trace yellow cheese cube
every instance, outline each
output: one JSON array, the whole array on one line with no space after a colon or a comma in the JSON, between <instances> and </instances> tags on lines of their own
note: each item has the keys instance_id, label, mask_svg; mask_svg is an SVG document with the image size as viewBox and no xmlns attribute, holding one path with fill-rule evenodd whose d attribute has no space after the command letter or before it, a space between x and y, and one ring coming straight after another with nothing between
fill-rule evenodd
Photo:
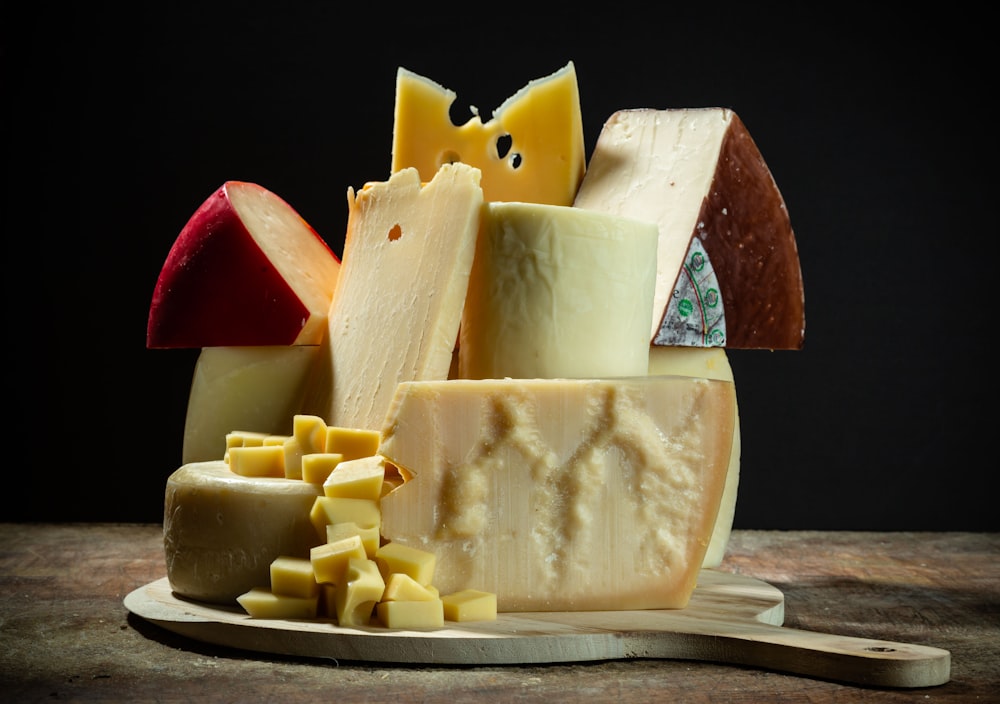
<instances>
[{"instance_id":1,"label":"yellow cheese cube","mask_svg":"<svg viewBox=\"0 0 1000 704\"><path fill-rule=\"evenodd\" d=\"M436 589L430 585L422 585L407 574L397 572L390 574L386 580L385 592L382 597L383 601L429 601L437 599L439 595Z\"/></svg>"},{"instance_id":2,"label":"yellow cheese cube","mask_svg":"<svg viewBox=\"0 0 1000 704\"><path fill-rule=\"evenodd\" d=\"M381 456L373 455L344 461L331 473L323 484L324 494L329 497L337 497L376 500L380 499L385 473L385 460Z\"/></svg>"},{"instance_id":3,"label":"yellow cheese cube","mask_svg":"<svg viewBox=\"0 0 1000 704\"><path fill-rule=\"evenodd\" d=\"M380 440L380 435L379 431L355 428L331 426L326 428L326 451L341 453L346 461L371 456L376 454Z\"/></svg>"},{"instance_id":4,"label":"yellow cheese cube","mask_svg":"<svg viewBox=\"0 0 1000 704\"><path fill-rule=\"evenodd\" d=\"M497 620L497 601L496 594L473 589L466 589L452 594L442 596L444 618L449 621L460 622L490 620Z\"/></svg>"},{"instance_id":5,"label":"yellow cheese cube","mask_svg":"<svg viewBox=\"0 0 1000 704\"><path fill-rule=\"evenodd\" d=\"M379 621L386 627L399 629L426 628L433 628L442 627L444 622L444 614L442 601L438 597L430 600L418 601L381 601L376 606L376 613Z\"/></svg>"},{"instance_id":6,"label":"yellow cheese cube","mask_svg":"<svg viewBox=\"0 0 1000 704\"><path fill-rule=\"evenodd\" d=\"M252 618L280 619L313 619L317 617L318 601L318 595L310 597L297 597L273 594L270 590L260 587L256 587L237 597L237 601Z\"/></svg>"},{"instance_id":7,"label":"yellow cheese cube","mask_svg":"<svg viewBox=\"0 0 1000 704\"><path fill-rule=\"evenodd\" d=\"M367 557L373 560L380 543L380 532L378 526L374 526L362 528L353 522L342 522L326 525L326 543L335 543L345 538L357 535L361 538Z\"/></svg>"},{"instance_id":8,"label":"yellow cheese cube","mask_svg":"<svg viewBox=\"0 0 1000 704\"><path fill-rule=\"evenodd\" d=\"M319 591L312 564L310 559L290 556L279 556L270 564L270 578L271 592L277 595L305 598L311 598L316 597Z\"/></svg>"},{"instance_id":9,"label":"yellow cheese cube","mask_svg":"<svg viewBox=\"0 0 1000 704\"><path fill-rule=\"evenodd\" d=\"M348 562L344 580L335 587L335 607L338 621L341 626L357 626L368 625L376 605L382 597L385 585L378 566L375 562L366 558L351 557Z\"/></svg>"},{"instance_id":10,"label":"yellow cheese cube","mask_svg":"<svg viewBox=\"0 0 1000 704\"><path fill-rule=\"evenodd\" d=\"M284 452L282 446L251 446L231 447L228 452L230 470L236 474L247 477L274 477L285 478Z\"/></svg>"},{"instance_id":11,"label":"yellow cheese cube","mask_svg":"<svg viewBox=\"0 0 1000 704\"><path fill-rule=\"evenodd\" d=\"M301 461L303 453L300 443L294 436L287 438L282 445L285 477L289 479L301 479Z\"/></svg>"},{"instance_id":12,"label":"yellow cheese cube","mask_svg":"<svg viewBox=\"0 0 1000 704\"><path fill-rule=\"evenodd\" d=\"M338 497L318 496L310 513L310 517L321 540L326 539L326 526L330 524L352 522L362 528L379 527L381 520L379 501L375 500Z\"/></svg>"},{"instance_id":13,"label":"yellow cheese cube","mask_svg":"<svg viewBox=\"0 0 1000 704\"><path fill-rule=\"evenodd\" d=\"M384 578L394 573L402 573L408 575L421 585L427 585L432 584L436 561L436 554L399 543L390 542L380 547L376 553L376 561Z\"/></svg>"},{"instance_id":14,"label":"yellow cheese cube","mask_svg":"<svg viewBox=\"0 0 1000 704\"><path fill-rule=\"evenodd\" d=\"M330 475L343 460L343 456L339 453L319 452L301 456L302 480L308 482L322 486Z\"/></svg>"},{"instance_id":15,"label":"yellow cheese cube","mask_svg":"<svg viewBox=\"0 0 1000 704\"><path fill-rule=\"evenodd\" d=\"M319 416L306 414L295 414L293 418L293 436L298 440L304 454L308 454L326 451L327 426L323 418Z\"/></svg>"},{"instance_id":16,"label":"yellow cheese cube","mask_svg":"<svg viewBox=\"0 0 1000 704\"><path fill-rule=\"evenodd\" d=\"M275 445L283 445L288 438L288 436L282 435L268 435L262 440L262 445L266 446Z\"/></svg>"},{"instance_id":17,"label":"yellow cheese cube","mask_svg":"<svg viewBox=\"0 0 1000 704\"><path fill-rule=\"evenodd\" d=\"M310 559L316 583L342 584L344 580L350 559L368 559L360 536L355 535L344 538L334 543L321 544L310 549Z\"/></svg>"},{"instance_id":18,"label":"yellow cheese cube","mask_svg":"<svg viewBox=\"0 0 1000 704\"><path fill-rule=\"evenodd\" d=\"M270 433L237 430L226 434L225 438L227 450L236 447L244 447L259 446L263 445L264 439L270 436Z\"/></svg>"}]
</instances>

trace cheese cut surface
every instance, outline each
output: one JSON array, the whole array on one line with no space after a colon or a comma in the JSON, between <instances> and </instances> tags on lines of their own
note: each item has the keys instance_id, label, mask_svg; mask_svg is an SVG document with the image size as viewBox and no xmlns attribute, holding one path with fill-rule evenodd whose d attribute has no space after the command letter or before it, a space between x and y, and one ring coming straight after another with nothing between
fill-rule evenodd
<instances>
[{"instance_id":1,"label":"cheese cut surface","mask_svg":"<svg viewBox=\"0 0 1000 704\"><path fill-rule=\"evenodd\" d=\"M305 402L309 412L323 417L328 425L378 431L397 385L400 381L447 378L468 286L483 203L479 170L461 163L443 165L430 182L422 186L416 169L406 169L393 174L388 181L369 185L356 195L349 190L349 218L339 282L329 313L329 333Z\"/></svg>"},{"instance_id":2,"label":"cheese cut surface","mask_svg":"<svg viewBox=\"0 0 1000 704\"><path fill-rule=\"evenodd\" d=\"M658 231L655 224L576 208L528 203L487 203L461 323L457 373L460 378L592 378L645 375L648 366L648 322L652 308Z\"/></svg>"},{"instance_id":3,"label":"cheese cut surface","mask_svg":"<svg viewBox=\"0 0 1000 704\"><path fill-rule=\"evenodd\" d=\"M396 541L437 555L433 582L442 595L473 588L496 594L499 611L611 610L683 607L690 598L710 540L724 488L735 421L735 392L732 382L665 376L601 380L460 380L401 384L385 424L380 454L409 472L411 479L382 498L382 533L392 546Z\"/></svg>"},{"instance_id":4,"label":"cheese cut surface","mask_svg":"<svg viewBox=\"0 0 1000 704\"><path fill-rule=\"evenodd\" d=\"M186 464L171 474L166 483L164 511L164 545L168 580L173 590L182 596L210 603L235 604L237 597L255 587L269 587L271 563L280 556L308 557L311 547L319 542L308 513L322 488L299 480L264 477L245 477L234 474L222 460Z\"/></svg>"},{"instance_id":5,"label":"cheese cut surface","mask_svg":"<svg viewBox=\"0 0 1000 704\"><path fill-rule=\"evenodd\" d=\"M650 338L655 343L661 334L670 339L678 321L665 318L675 293L685 286L681 276L686 259L702 245L712 266L699 275L717 280L724 317L724 339L707 336L703 344L735 348L800 349L804 338L804 293L796 242L785 203L766 164L744 124L732 110L720 108L654 110L639 109L617 111L604 124L574 203L577 207L627 216L659 224L657 278Z\"/></svg>"},{"instance_id":6,"label":"cheese cut surface","mask_svg":"<svg viewBox=\"0 0 1000 704\"><path fill-rule=\"evenodd\" d=\"M676 375L714 379L736 383L725 349L716 347L712 348L682 347L650 346L648 375L653 376ZM708 568L718 567L724 558L730 537L735 514L740 474L741 444L738 404L734 399L734 414L733 439L725 486L711 540L703 561L703 567Z\"/></svg>"},{"instance_id":7,"label":"cheese cut surface","mask_svg":"<svg viewBox=\"0 0 1000 704\"><path fill-rule=\"evenodd\" d=\"M201 350L194 370L186 414L182 455L182 464L220 459L225 455L225 436L234 431L251 431L263 434L288 435L292 433L294 415L299 412L305 393L305 386L312 366L318 358L319 346L266 346L262 347L207 347Z\"/></svg>"},{"instance_id":8,"label":"cheese cut surface","mask_svg":"<svg viewBox=\"0 0 1000 704\"><path fill-rule=\"evenodd\" d=\"M483 175L483 190L487 201L523 201L570 206L585 171L585 149L579 93L574 65L570 62L560 70L546 77L534 80L501 104L486 123L476 111L465 124L455 125L449 115L457 93L401 67L397 73L391 172L410 167L417 169L422 180L429 181L442 164L460 161L479 168Z\"/></svg>"}]
</instances>

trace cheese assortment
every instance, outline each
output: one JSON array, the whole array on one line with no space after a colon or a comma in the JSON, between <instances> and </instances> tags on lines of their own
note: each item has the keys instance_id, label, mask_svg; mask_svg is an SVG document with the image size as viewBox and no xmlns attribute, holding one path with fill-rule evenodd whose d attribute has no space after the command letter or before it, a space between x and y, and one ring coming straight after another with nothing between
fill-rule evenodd
<instances>
[{"instance_id":1,"label":"cheese assortment","mask_svg":"<svg viewBox=\"0 0 1000 704\"><path fill-rule=\"evenodd\" d=\"M242 607L251 618L325 618L346 627L439 628L446 621L495 619L500 611L684 609L702 568L721 564L733 520L739 476L739 414L726 348L798 349L804 333L803 295L794 238L780 194L742 121L731 110L621 110L608 119L587 165L575 67L571 64L529 84L484 119L476 108L466 124L453 125L449 113L457 94L402 67L398 70L390 174L348 192L349 213L342 260L309 240L316 233L266 188L231 181L191 218L160 275L189 283L177 303L158 285L147 346L202 346L189 400L182 465L166 482L164 543L170 587L187 598ZM180 255L211 235L210 203L228 219L234 262L256 261L309 304L308 313L243 337L244 311L216 331L202 318L169 344L153 344L160 310L175 314L209 290L203 277L181 276Z\"/></svg>"}]
</instances>

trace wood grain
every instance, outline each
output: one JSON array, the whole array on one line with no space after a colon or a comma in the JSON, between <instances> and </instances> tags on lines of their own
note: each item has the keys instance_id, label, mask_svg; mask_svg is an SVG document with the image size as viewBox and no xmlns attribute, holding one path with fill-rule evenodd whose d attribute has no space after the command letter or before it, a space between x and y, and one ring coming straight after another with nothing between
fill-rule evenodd
<instances>
[{"instance_id":1,"label":"wood grain","mask_svg":"<svg viewBox=\"0 0 1000 704\"><path fill-rule=\"evenodd\" d=\"M582 662L466 666L374 663L341 658L306 658L213 645L182 636L130 613L123 603L128 593L165 576L161 526L152 524L0 524L0 701L256 702L363 704L371 702L459 704L487 701L557 704L588 700L658 704L667 700L698 704L785 704L850 702L860 704L995 702L1000 680L1000 533L967 533L735 530L722 569L772 584L784 594L786 628L920 645L949 651L952 675L946 684L920 689L862 685L726 662L649 656Z\"/></svg>"}]
</instances>

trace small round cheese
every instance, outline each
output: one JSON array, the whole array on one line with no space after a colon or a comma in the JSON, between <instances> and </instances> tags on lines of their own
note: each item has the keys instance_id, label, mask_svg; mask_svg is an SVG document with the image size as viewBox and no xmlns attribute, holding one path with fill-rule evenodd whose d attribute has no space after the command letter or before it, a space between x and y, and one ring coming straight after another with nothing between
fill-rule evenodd
<instances>
[{"instance_id":1,"label":"small round cheese","mask_svg":"<svg viewBox=\"0 0 1000 704\"><path fill-rule=\"evenodd\" d=\"M311 547L321 542L309 515L316 497L322 493L322 487L301 480L269 477L246 477L234 474L223 460L184 464L169 477L166 484L164 514L164 544L168 579L174 592L181 596L210 603L236 604L236 597L255 587L268 587L270 583L270 563L279 556L308 557Z\"/></svg>"}]
</instances>

